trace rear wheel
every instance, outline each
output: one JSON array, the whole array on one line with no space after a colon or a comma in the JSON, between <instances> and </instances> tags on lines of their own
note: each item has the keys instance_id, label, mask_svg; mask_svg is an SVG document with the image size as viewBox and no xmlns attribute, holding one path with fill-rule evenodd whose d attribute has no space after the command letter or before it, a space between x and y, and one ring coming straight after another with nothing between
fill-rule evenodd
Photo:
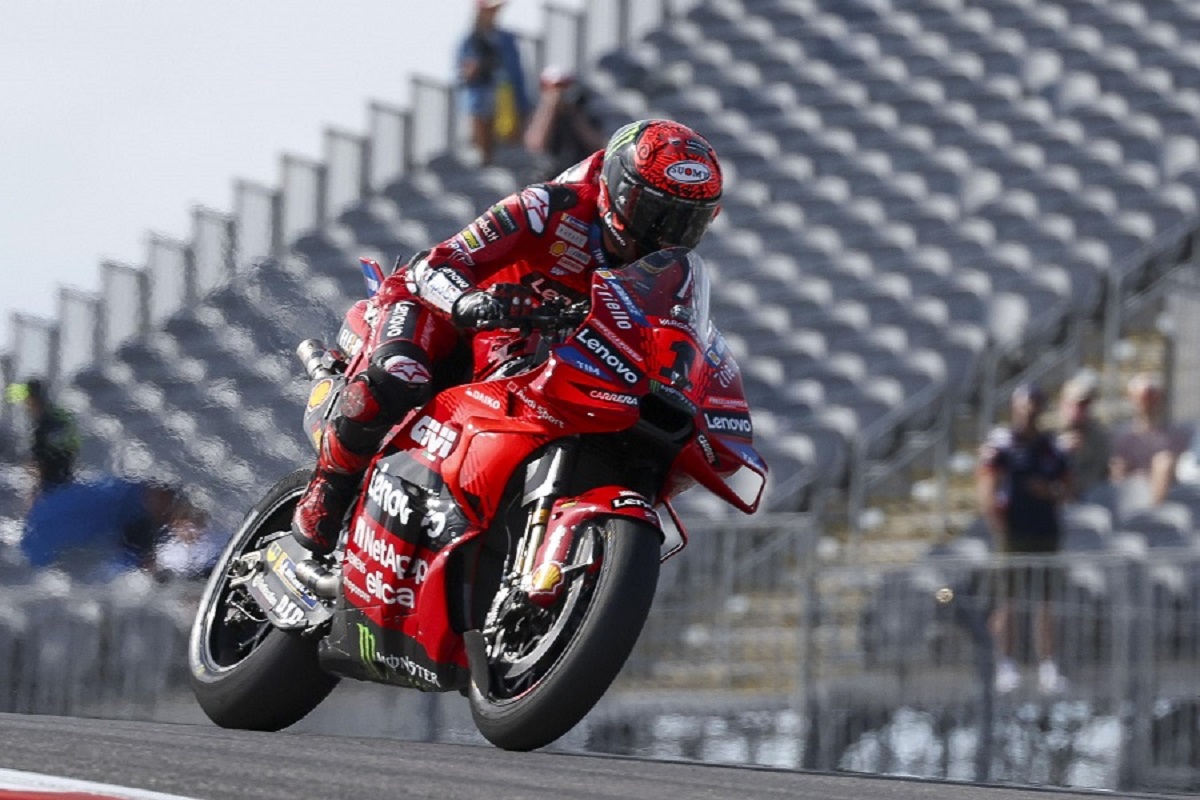
<instances>
[{"instance_id":1,"label":"rear wheel","mask_svg":"<svg viewBox=\"0 0 1200 800\"><path fill-rule=\"evenodd\" d=\"M658 576L661 533L651 525L627 518L618 517L589 523L578 536L571 562L564 572L575 574L557 607L543 610L518 597L500 610L499 629L488 636L487 644L492 683L486 697L473 682L470 692L471 711L479 731L493 744L509 750L530 750L549 744L574 727L603 695L624 664L637 639L653 601Z\"/></svg>"},{"instance_id":2,"label":"rear wheel","mask_svg":"<svg viewBox=\"0 0 1200 800\"><path fill-rule=\"evenodd\" d=\"M306 637L296 631L283 631L273 627L249 594L236 583L247 572L240 558L280 536L289 536L292 512L310 477L310 470L299 470L277 483L250 513L225 549L206 586L189 639L189 661L192 689L205 714L216 724L228 728L274 731L295 723L315 708L338 683L338 678L321 670L317 656L318 637Z\"/></svg>"}]
</instances>

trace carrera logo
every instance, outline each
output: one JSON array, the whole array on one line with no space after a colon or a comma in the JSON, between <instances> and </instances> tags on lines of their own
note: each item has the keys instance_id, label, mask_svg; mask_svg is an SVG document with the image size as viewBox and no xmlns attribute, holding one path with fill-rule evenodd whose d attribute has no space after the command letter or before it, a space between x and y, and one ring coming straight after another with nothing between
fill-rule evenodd
<instances>
[{"instance_id":1,"label":"carrera logo","mask_svg":"<svg viewBox=\"0 0 1200 800\"><path fill-rule=\"evenodd\" d=\"M699 161L677 161L666 168L665 173L668 178L682 184L699 184L708 182L712 177L712 170L707 166Z\"/></svg>"},{"instance_id":2,"label":"carrera logo","mask_svg":"<svg viewBox=\"0 0 1200 800\"><path fill-rule=\"evenodd\" d=\"M624 405L634 406L638 405L638 400L636 396L600 390L591 390L588 394L589 398Z\"/></svg>"},{"instance_id":3,"label":"carrera logo","mask_svg":"<svg viewBox=\"0 0 1200 800\"><path fill-rule=\"evenodd\" d=\"M467 396L488 407L494 410L500 410L501 406L499 399L487 395L476 389L470 388L465 391Z\"/></svg>"},{"instance_id":4,"label":"carrera logo","mask_svg":"<svg viewBox=\"0 0 1200 800\"><path fill-rule=\"evenodd\" d=\"M641 373L619 353L617 349L590 327L584 327L577 333L577 340L583 347L594 355L599 361L610 369L626 383L632 386L637 384L642 378Z\"/></svg>"},{"instance_id":5,"label":"carrera logo","mask_svg":"<svg viewBox=\"0 0 1200 800\"><path fill-rule=\"evenodd\" d=\"M539 186L532 186L521 192L520 198L526 210L527 220L532 231L537 235L541 235L545 230L550 213L550 195L546 188Z\"/></svg>"},{"instance_id":6,"label":"carrera logo","mask_svg":"<svg viewBox=\"0 0 1200 800\"><path fill-rule=\"evenodd\" d=\"M753 432L751 420L748 414L721 412L721 413L706 411L704 413L705 422L709 430L715 433L720 433L751 438Z\"/></svg>"},{"instance_id":7,"label":"carrera logo","mask_svg":"<svg viewBox=\"0 0 1200 800\"><path fill-rule=\"evenodd\" d=\"M424 416L413 425L410 434L412 440L425 449L426 454L431 458L447 458L458 438L458 432L446 425L428 416Z\"/></svg>"}]
</instances>

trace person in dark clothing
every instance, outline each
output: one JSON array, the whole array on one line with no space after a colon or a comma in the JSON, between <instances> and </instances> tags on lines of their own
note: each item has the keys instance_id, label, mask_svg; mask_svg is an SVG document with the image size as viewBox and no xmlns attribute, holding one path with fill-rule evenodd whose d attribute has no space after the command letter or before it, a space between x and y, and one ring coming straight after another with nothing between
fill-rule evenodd
<instances>
[{"instance_id":1,"label":"person in dark clothing","mask_svg":"<svg viewBox=\"0 0 1200 800\"><path fill-rule=\"evenodd\" d=\"M8 395L11 400L23 402L29 414L33 430L30 451L30 455L36 479L36 484L33 493L35 497L53 489L73 482L75 478L75 465L80 445L73 417L65 410L50 401L47 387L43 381L35 378L9 387Z\"/></svg>"},{"instance_id":2,"label":"person in dark clothing","mask_svg":"<svg viewBox=\"0 0 1200 800\"><path fill-rule=\"evenodd\" d=\"M1061 541L1060 507L1070 490L1070 474L1066 456L1056 443L1054 436L1039 429L1038 418L1045 408L1045 396L1037 386L1025 383L1014 391L1011 401L1011 427L995 429L982 447L977 475L977 494L982 516L987 521L999 551L1012 556L1057 554ZM999 572L1001 587L999 605L990 623L1002 655L995 672L996 688L1003 693L1017 688L1021 679L1013 660L1015 637L1012 622L1013 601L1035 605L1035 649L1040 660L1039 685L1046 694L1061 691L1065 683L1054 660L1051 611L1049 602L1057 582L1054 571L1040 566L1021 566Z\"/></svg>"},{"instance_id":3,"label":"person in dark clothing","mask_svg":"<svg viewBox=\"0 0 1200 800\"><path fill-rule=\"evenodd\" d=\"M544 69L540 77L540 96L525 137L526 148L529 152L546 160L545 180L550 180L605 146L606 137L588 107L588 93L571 72L552 66Z\"/></svg>"}]
</instances>

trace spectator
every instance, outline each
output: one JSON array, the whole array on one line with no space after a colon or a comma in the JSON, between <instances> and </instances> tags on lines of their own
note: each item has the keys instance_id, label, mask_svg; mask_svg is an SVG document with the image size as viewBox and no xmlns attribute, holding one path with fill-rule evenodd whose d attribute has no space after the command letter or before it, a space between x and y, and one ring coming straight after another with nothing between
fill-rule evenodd
<instances>
[{"instance_id":1,"label":"spectator","mask_svg":"<svg viewBox=\"0 0 1200 800\"><path fill-rule=\"evenodd\" d=\"M197 579L206 578L219 558L228 539L210 526L210 519L206 512L194 506L185 499L178 506L169 525L169 535L158 543L155 554L154 567L159 578L174 578Z\"/></svg>"},{"instance_id":2,"label":"spectator","mask_svg":"<svg viewBox=\"0 0 1200 800\"><path fill-rule=\"evenodd\" d=\"M1155 504L1163 502L1172 484L1179 455L1187 449L1192 435L1184 426L1169 426L1165 419L1162 387L1157 377L1146 373L1133 376L1128 385L1128 393L1133 409L1133 420L1114 439L1110 473L1114 482L1144 481L1148 484L1151 501Z\"/></svg>"},{"instance_id":3,"label":"spectator","mask_svg":"<svg viewBox=\"0 0 1200 800\"><path fill-rule=\"evenodd\" d=\"M588 93L571 72L550 65L542 73L540 80L540 96L525 136L526 148L533 154L548 157L548 168L539 179L550 180L605 146L607 139L588 109Z\"/></svg>"},{"instance_id":4,"label":"spectator","mask_svg":"<svg viewBox=\"0 0 1200 800\"><path fill-rule=\"evenodd\" d=\"M478 0L474 26L460 44L457 56L457 71L462 90L463 107L471 119L471 139L479 154L481 163L487 165L492 163L497 135L503 140L512 140L519 136L532 106L529 98L516 35L497 26L497 18L505 0Z\"/></svg>"},{"instance_id":5,"label":"spectator","mask_svg":"<svg viewBox=\"0 0 1200 800\"><path fill-rule=\"evenodd\" d=\"M30 449L30 459L36 482L33 492L35 498L47 492L72 482L75 477L75 465L80 445L73 418L70 413L51 402L49 398L48 388L42 380L34 378L22 384L12 384L7 391L7 398L13 402L23 402L30 417L33 431Z\"/></svg>"},{"instance_id":6,"label":"spectator","mask_svg":"<svg viewBox=\"0 0 1200 800\"><path fill-rule=\"evenodd\" d=\"M36 498L26 518L20 547L30 565L36 568L54 566L83 579L104 580L124 570L150 568L153 564L155 547L185 500L181 492L168 486L109 478L95 482L70 484Z\"/></svg>"},{"instance_id":7,"label":"spectator","mask_svg":"<svg viewBox=\"0 0 1200 800\"><path fill-rule=\"evenodd\" d=\"M1070 478L1067 460L1050 435L1039 429L1038 419L1046 403L1040 388L1027 384L1016 388L1011 399L1011 427L995 429L983 446L977 476L977 496L981 512L1000 552L1010 555L1048 556L1059 551L1061 534L1059 508L1069 491ZM994 675L997 691L1010 692L1020 684L1021 676L1014 662L1016 638L1012 619L1014 600L1035 607L1035 648L1039 661L1039 688L1046 693L1060 692L1066 684L1054 660L1053 624L1050 603L1057 580L1055 571L1044 566L1021 566L1000 571L1000 598L990 621L1001 655Z\"/></svg>"},{"instance_id":8,"label":"spectator","mask_svg":"<svg viewBox=\"0 0 1200 800\"><path fill-rule=\"evenodd\" d=\"M1110 434L1103 424L1093 416L1093 405L1098 393L1098 381L1094 372L1085 369L1081 371L1064 385L1060 399L1060 410L1062 429L1058 437L1058 446L1066 455L1072 479L1073 496L1069 499L1077 500L1084 496L1093 488L1107 482L1111 449Z\"/></svg>"}]
</instances>

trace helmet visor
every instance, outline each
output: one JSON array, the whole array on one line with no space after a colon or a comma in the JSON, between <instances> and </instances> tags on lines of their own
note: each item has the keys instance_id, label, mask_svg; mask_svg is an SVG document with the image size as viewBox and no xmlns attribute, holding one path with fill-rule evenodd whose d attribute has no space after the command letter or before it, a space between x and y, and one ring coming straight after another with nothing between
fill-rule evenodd
<instances>
[{"instance_id":1,"label":"helmet visor","mask_svg":"<svg viewBox=\"0 0 1200 800\"><path fill-rule=\"evenodd\" d=\"M624 203L618 201L616 210L628 233L646 253L659 249L677 246L692 248L697 246L715 215L719 206L718 200L691 200L669 195L652 188L635 183L622 171L617 187L609 188L615 198L626 198Z\"/></svg>"}]
</instances>

